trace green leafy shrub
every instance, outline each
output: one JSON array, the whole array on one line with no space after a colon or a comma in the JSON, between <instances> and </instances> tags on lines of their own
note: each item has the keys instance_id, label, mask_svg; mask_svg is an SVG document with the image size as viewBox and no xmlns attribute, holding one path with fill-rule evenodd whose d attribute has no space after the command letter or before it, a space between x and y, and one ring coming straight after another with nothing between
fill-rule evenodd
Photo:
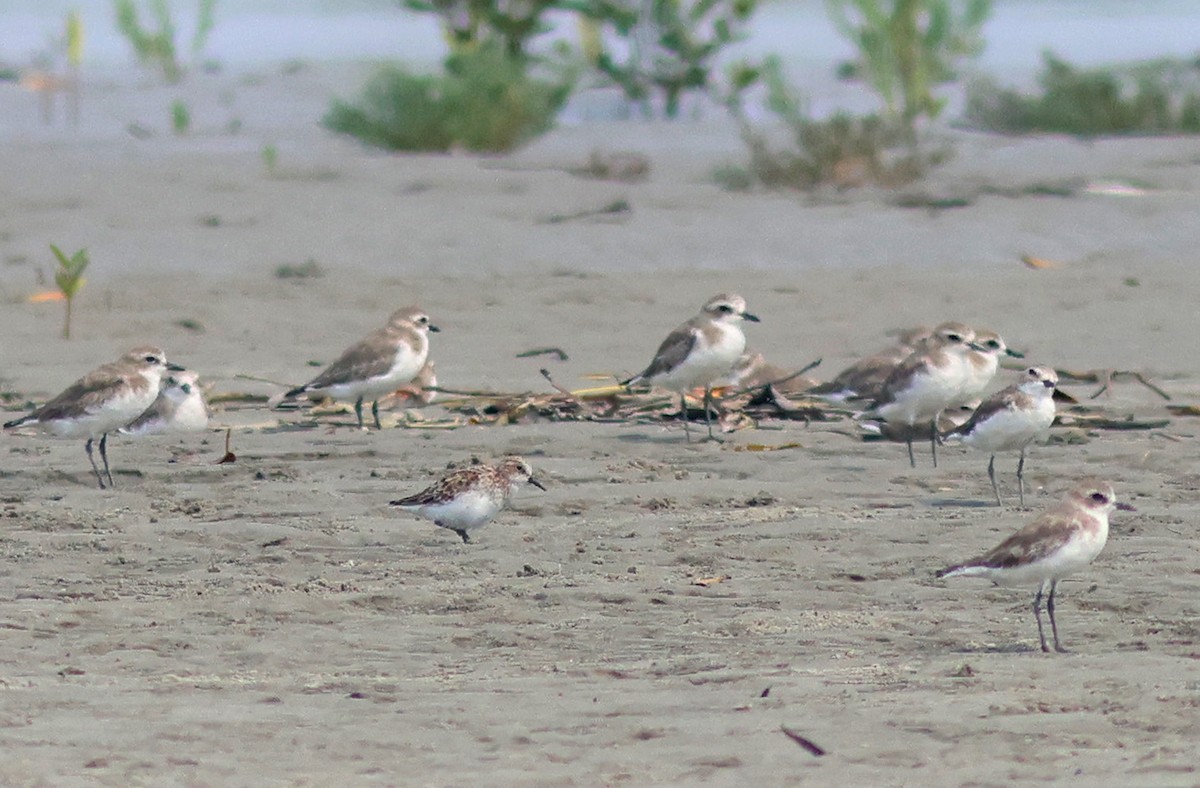
<instances>
[{"instance_id":1,"label":"green leafy shrub","mask_svg":"<svg viewBox=\"0 0 1200 788\"><path fill-rule=\"evenodd\" d=\"M585 0L576 7L584 17L614 31L627 50L619 57L603 45L595 57L596 67L622 89L628 99L641 105L645 114L650 115L650 99L656 92L662 95L665 115L671 119L678 115L681 97L687 92L710 88L716 60L723 50L744 37L744 29L757 6L756 0Z\"/></svg>"},{"instance_id":2,"label":"green leafy shrub","mask_svg":"<svg viewBox=\"0 0 1200 788\"><path fill-rule=\"evenodd\" d=\"M532 77L525 62L507 56L498 45L490 44L459 52L447 58L443 73L430 75L416 74L396 66L383 66L368 82L357 104L337 100L322 121L327 128L354 136L371 145L397 150L416 151L445 151L458 145L473 151L506 151L550 129L557 113L569 95L574 81L570 75L561 75L557 82Z\"/></svg>"},{"instance_id":3,"label":"green leafy shrub","mask_svg":"<svg viewBox=\"0 0 1200 788\"><path fill-rule=\"evenodd\" d=\"M509 58L529 58L528 42L533 38L551 29L545 18L548 12L564 7L563 0L525 0L519 3L501 2L492 0L404 0L404 5L413 10L432 14L440 18L454 52L458 53L484 45L497 45Z\"/></svg>"},{"instance_id":4,"label":"green leafy shrub","mask_svg":"<svg viewBox=\"0 0 1200 788\"><path fill-rule=\"evenodd\" d=\"M967 122L980 128L1011 133L1054 132L1086 136L1135 134L1200 133L1200 61L1158 60L1133 65L1081 70L1045 52L1043 69L1038 78L1042 91L1039 95L1026 95L1014 90L1001 88L990 80L978 80L969 88L966 115Z\"/></svg>"},{"instance_id":5,"label":"green leafy shrub","mask_svg":"<svg viewBox=\"0 0 1200 788\"><path fill-rule=\"evenodd\" d=\"M882 115L855 116L841 112L827 119L817 120L808 115L798 94L784 78L777 58L770 58L759 67L747 70L746 66L733 76L734 90L726 103L739 125L750 156L748 167L741 173L725 167L718 177L732 188L745 188L754 182L772 188L812 189L824 186L843 188L873 184L892 186L912 181L945 156L945 152L923 153L912 145L910 131L901 121ZM760 81L766 88L766 106L782 127L782 138L751 123L745 111L743 98L746 90Z\"/></svg>"},{"instance_id":6,"label":"green leafy shrub","mask_svg":"<svg viewBox=\"0 0 1200 788\"><path fill-rule=\"evenodd\" d=\"M982 50L981 29L991 10L990 0L826 0L828 12L835 25L858 49L859 54L855 69L882 98L887 115L911 129L921 116L933 119L940 114L945 102L933 94L935 87L955 79L960 62L977 56Z\"/></svg>"},{"instance_id":7,"label":"green leafy shrub","mask_svg":"<svg viewBox=\"0 0 1200 788\"><path fill-rule=\"evenodd\" d=\"M158 67L169 82L177 82L182 78L183 70L178 57L176 41L176 26L168 0L150 0L149 11L154 21L154 29L143 25L138 6L135 0L113 0L113 4L117 28L130 44L141 63ZM198 0L196 29L191 46L193 54L199 54L214 26L216 0Z\"/></svg>"}]
</instances>

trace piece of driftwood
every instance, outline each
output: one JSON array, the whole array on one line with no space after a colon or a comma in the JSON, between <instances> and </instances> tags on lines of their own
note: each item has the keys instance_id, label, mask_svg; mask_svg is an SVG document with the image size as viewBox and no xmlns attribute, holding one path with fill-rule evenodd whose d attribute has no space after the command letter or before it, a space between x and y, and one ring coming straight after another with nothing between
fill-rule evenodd
<instances>
[{"instance_id":1,"label":"piece of driftwood","mask_svg":"<svg viewBox=\"0 0 1200 788\"><path fill-rule=\"evenodd\" d=\"M534 357L542 355L555 355L559 361L568 361L568 354L562 349L558 347L544 347L542 348L535 348L515 354L515 358L525 358Z\"/></svg>"},{"instance_id":2,"label":"piece of driftwood","mask_svg":"<svg viewBox=\"0 0 1200 788\"><path fill-rule=\"evenodd\" d=\"M787 737L800 746L812 755L816 757L820 757L826 755L826 750L799 733L781 724L780 729Z\"/></svg>"},{"instance_id":3,"label":"piece of driftwood","mask_svg":"<svg viewBox=\"0 0 1200 788\"><path fill-rule=\"evenodd\" d=\"M1114 369L1096 369L1083 371L1064 369L1057 369L1060 381L1067 380L1084 383L1098 383L1101 387L1089 397L1094 400L1109 390L1111 384L1122 379L1133 379L1149 389L1165 400L1170 401L1171 397L1168 393L1151 381L1140 372Z\"/></svg>"},{"instance_id":4,"label":"piece of driftwood","mask_svg":"<svg viewBox=\"0 0 1200 788\"><path fill-rule=\"evenodd\" d=\"M1158 429L1166 426L1170 423L1170 419L1137 419L1131 414L1121 418L1116 418L1100 413L1073 413L1061 414L1056 418L1055 423L1065 426L1078 426L1094 429L1117 430L1145 430Z\"/></svg>"}]
</instances>

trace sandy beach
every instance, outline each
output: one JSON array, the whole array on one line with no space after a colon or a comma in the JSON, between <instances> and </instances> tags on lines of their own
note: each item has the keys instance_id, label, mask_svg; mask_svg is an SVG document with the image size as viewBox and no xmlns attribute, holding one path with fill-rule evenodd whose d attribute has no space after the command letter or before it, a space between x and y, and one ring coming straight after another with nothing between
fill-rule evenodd
<instances>
[{"instance_id":1,"label":"sandy beach","mask_svg":"<svg viewBox=\"0 0 1200 788\"><path fill-rule=\"evenodd\" d=\"M7 420L132 346L152 341L211 384L210 395L272 395L303 381L399 306L419 302L443 330L431 342L442 387L549 394L540 366L571 389L639 371L664 336L717 291L740 292L763 323L746 327L751 345L786 369L821 358L820 379L886 343L888 330L953 318L997 330L1031 362L1067 369L1141 371L1173 398L1124 379L1095 401L1111 419L1169 420L1155 429L1059 428L1029 455L1027 509L993 506L985 456L946 446L940 467L908 467L903 445L862 442L850 422L764 421L717 444L685 444L679 423L524 422L421 430L389 411L383 432L358 432L346 413L313 417L244 403L218 405L209 434L109 442L117 489L97 491L81 443L5 434L0 441L0 676L1 782L12 785L750 785L989 785L1072 780L1089 785L1195 785L1200 672L1200 553L1196 546L1199 421L1165 408L1200 401L1196 216L1200 214L1200 140L1015 139L955 132L955 159L903 193L728 193L711 182L711 169L742 156L735 128L716 117L681 123L588 123L563 127L510 157L402 156L366 150L315 125L332 92L353 93L361 65L206 74L170 90L149 80L98 76L84 91L84 127L41 126L34 96L0 85L5 134L0 161L0 383ZM1033 591L934 579L933 571L988 549L1087 474L1103 476L1139 511L1115 516L1108 548L1090 569L1061 584L1057 617L1070 655L1041 654L1030 609ZM528 489L470 544L386 505L458 464L515 452L526 456L550 489ZM74 313L74 338L60 340L61 304L26 301L50 281L49 244L89 250L93 263ZM636 151L652 165L645 182L626 184L572 175L596 151ZM183 139L169 133L167 104L186 89L197 124ZM323 277L279 279L276 269L312 260ZM545 345L563 348L566 361L515 355ZM1000 457L1001 482L1013 491L1015 457ZM434 403L413 417L446 421L455 414ZM229 426L237 462L217 466ZM784 727L826 750L819 758L795 744ZM903 207L949 199L968 203L958 208ZM1023 254L1055 263L1040 271L1020 263ZM274 171L261 158L268 143L280 154ZM1086 401L1096 384L1063 387ZM628 211L584 215L622 200Z\"/></svg>"}]
</instances>

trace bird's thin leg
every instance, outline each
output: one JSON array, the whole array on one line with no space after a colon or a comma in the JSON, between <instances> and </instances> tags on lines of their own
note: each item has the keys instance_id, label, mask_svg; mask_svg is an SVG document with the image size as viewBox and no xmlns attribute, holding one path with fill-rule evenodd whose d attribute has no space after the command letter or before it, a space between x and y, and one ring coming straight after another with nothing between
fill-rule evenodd
<instances>
[{"instance_id":1,"label":"bird's thin leg","mask_svg":"<svg viewBox=\"0 0 1200 788\"><path fill-rule=\"evenodd\" d=\"M993 454L990 458L988 466L988 474L998 506L1003 506L996 479L994 465L995 455Z\"/></svg>"},{"instance_id":2,"label":"bird's thin leg","mask_svg":"<svg viewBox=\"0 0 1200 788\"><path fill-rule=\"evenodd\" d=\"M455 533L460 536L464 544L469 544L471 541L467 531L462 529L455 529Z\"/></svg>"},{"instance_id":3,"label":"bird's thin leg","mask_svg":"<svg viewBox=\"0 0 1200 788\"><path fill-rule=\"evenodd\" d=\"M98 483L100 489L105 489L105 484L95 461L92 449L93 441L90 437L85 445L85 449L90 462L92 466L97 479Z\"/></svg>"},{"instance_id":4,"label":"bird's thin leg","mask_svg":"<svg viewBox=\"0 0 1200 788\"><path fill-rule=\"evenodd\" d=\"M1041 603L1044 584L1039 587L1033 603L1033 609L1038 629L1041 648L1044 653L1050 651L1045 638L1040 612L1041 612ZM1053 624L1053 615L1051 619Z\"/></svg>"},{"instance_id":5,"label":"bird's thin leg","mask_svg":"<svg viewBox=\"0 0 1200 788\"><path fill-rule=\"evenodd\" d=\"M708 436L706 440L720 442L723 440L713 433L713 426L711 412L713 402L712 395L712 390L710 386L705 386L705 393L704 404Z\"/></svg>"},{"instance_id":6,"label":"bird's thin leg","mask_svg":"<svg viewBox=\"0 0 1200 788\"><path fill-rule=\"evenodd\" d=\"M931 430L930 443L932 459L934 468L938 466L937 454L938 434L937 427L938 419L941 415L940 412L934 416L930 426Z\"/></svg>"},{"instance_id":7,"label":"bird's thin leg","mask_svg":"<svg viewBox=\"0 0 1200 788\"><path fill-rule=\"evenodd\" d=\"M356 401L354 407L357 419L357 425L359 429L363 429L364 423L362 409L364 399L360 396Z\"/></svg>"},{"instance_id":8,"label":"bird's thin leg","mask_svg":"<svg viewBox=\"0 0 1200 788\"><path fill-rule=\"evenodd\" d=\"M1024 506L1023 495L1023 467L1025 459L1025 448L1021 447L1020 456L1017 472L1020 505Z\"/></svg>"},{"instance_id":9,"label":"bird's thin leg","mask_svg":"<svg viewBox=\"0 0 1200 788\"><path fill-rule=\"evenodd\" d=\"M379 409L378 400L374 400L372 403L371 412L374 420L374 424L377 430L383 430L379 416Z\"/></svg>"},{"instance_id":10,"label":"bird's thin leg","mask_svg":"<svg viewBox=\"0 0 1200 788\"><path fill-rule=\"evenodd\" d=\"M910 430L906 438L906 443L911 467L915 468L916 466L913 448L912 430Z\"/></svg>"},{"instance_id":11,"label":"bird's thin leg","mask_svg":"<svg viewBox=\"0 0 1200 788\"><path fill-rule=\"evenodd\" d=\"M107 433L103 434L99 443L99 452L102 459L106 475L107 475L110 489L115 487L106 453L106 445Z\"/></svg>"},{"instance_id":12,"label":"bird's thin leg","mask_svg":"<svg viewBox=\"0 0 1200 788\"><path fill-rule=\"evenodd\" d=\"M1050 590L1047 602L1047 609L1050 620L1054 642L1055 651L1059 653L1067 653L1068 650L1061 645L1057 628L1055 616L1055 596L1057 580L1053 580L1050 584Z\"/></svg>"},{"instance_id":13,"label":"bird's thin leg","mask_svg":"<svg viewBox=\"0 0 1200 788\"><path fill-rule=\"evenodd\" d=\"M683 420L685 431L685 440L690 444L690 439L689 416L686 401L686 394L681 391L681 409L680 413Z\"/></svg>"}]
</instances>

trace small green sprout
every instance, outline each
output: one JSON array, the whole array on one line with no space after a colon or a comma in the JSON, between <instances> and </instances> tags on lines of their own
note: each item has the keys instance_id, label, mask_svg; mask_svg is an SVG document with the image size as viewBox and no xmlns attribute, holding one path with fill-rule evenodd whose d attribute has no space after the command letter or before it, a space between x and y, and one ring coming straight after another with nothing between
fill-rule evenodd
<instances>
[{"instance_id":1,"label":"small green sprout","mask_svg":"<svg viewBox=\"0 0 1200 788\"><path fill-rule=\"evenodd\" d=\"M70 331L73 299L85 282L82 275L89 263L86 249L80 249L69 258L56 246L51 243L50 248L57 259L58 269L55 273L55 281L65 300L65 317L63 333L63 339L70 339Z\"/></svg>"}]
</instances>

